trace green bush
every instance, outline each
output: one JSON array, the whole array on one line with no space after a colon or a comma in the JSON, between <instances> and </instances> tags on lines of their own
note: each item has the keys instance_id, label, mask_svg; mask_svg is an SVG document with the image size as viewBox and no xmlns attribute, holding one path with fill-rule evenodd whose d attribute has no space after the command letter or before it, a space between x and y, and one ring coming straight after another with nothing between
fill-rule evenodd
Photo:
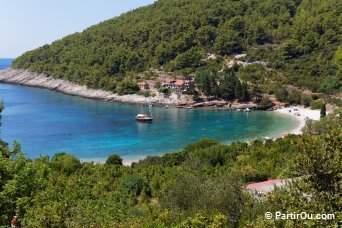
<instances>
[{"instance_id":1,"label":"green bush","mask_svg":"<svg viewBox=\"0 0 342 228\"><path fill-rule=\"evenodd\" d=\"M241 193L241 187L239 181L233 174L225 172L218 172L210 176L196 172L184 172L177 176L175 182L167 191L160 201L162 206L174 212L186 215L187 216L192 216L204 210L216 210L229 218L232 223L238 219L238 215L235 210L236 209L241 207L241 202L238 197Z\"/></svg>"},{"instance_id":2,"label":"green bush","mask_svg":"<svg viewBox=\"0 0 342 228\"><path fill-rule=\"evenodd\" d=\"M128 94L134 94L140 90L139 86L134 82L126 80L125 80L118 82L116 85L116 92L121 95Z\"/></svg>"},{"instance_id":3,"label":"green bush","mask_svg":"<svg viewBox=\"0 0 342 228\"><path fill-rule=\"evenodd\" d=\"M288 96L288 92L285 88L281 88L277 90L276 89L275 95L276 99L283 102L286 101L287 101Z\"/></svg>"},{"instance_id":4,"label":"green bush","mask_svg":"<svg viewBox=\"0 0 342 228\"><path fill-rule=\"evenodd\" d=\"M171 91L169 89L165 88L162 88L158 91L164 94L166 96L170 96L171 95Z\"/></svg>"},{"instance_id":5,"label":"green bush","mask_svg":"<svg viewBox=\"0 0 342 228\"><path fill-rule=\"evenodd\" d=\"M308 95L304 94L302 94L301 99L301 104L305 106L305 107L309 107L311 102L313 101L312 97Z\"/></svg>"},{"instance_id":6,"label":"green bush","mask_svg":"<svg viewBox=\"0 0 342 228\"><path fill-rule=\"evenodd\" d=\"M114 154L110 156L109 156L107 160L106 159L106 164L109 165L120 165L124 164L122 162L122 158L118 155Z\"/></svg>"},{"instance_id":7,"label":"green bush","mask_svg":"<svg viewBox=\"0 0 342 228\"><path fill-rule=\"evenodd\" d=\"M320 97L316 94L313 94L312 97L313 100L318 100L319 98Z\"/></svg>"},{"instance_id":8,"label":"green bush","mask_svg":"<svg viewBox=\"0 0 342 228\"><path fill-rule=\"evenodd\" d=\"M312 101L310 104L311 109L316 110L321 109L321 108L324 103L322 101L316 100L318 101Z\"/></svg>"},{"instance_id":9,"label":"green bush","mask_svg":"<svg viewBox=\"0 0 342 228\"><path fill-rule=\"evenodd\" d=\"M138 175L132 174L133 175L128 175L122 178L121 184L120 186L121 190L125 192L126 193L131 194L134 196L139 196L142 192L143 189L146 184L144 178Z\"/></svg>"},{"instance_id":10,"label":"green bush","mask_svg":"<svg viewBox=\"0 0 342 228\"><path fill-rule=\"evenodd\" d=\"M270 108L273 104L271 100L269 98L265 97L263 98L262 99L259 105L261 109L266 109Z\"/></svg>"},{"instance_id":11,"label":"green bush","mask_svg":"<svg viewBox=\"0 0 342 228\"><path fill-rule=\"evenodd\" d=\"M59 153L54 155L51 161L51 166L55 171L63 173L67 175L70 175L82 167L80 160L73 156L65 153Z\"/></svg>"},{"instance_id":12,"label":"green bush","mask_svg":"<svg viewBox=\"0 0 342 228\"><path fill-rule=\"evenodd\" d=\"M157 81L156 83L155 81L154 87L155 89L159 89L161 86L161 82Z\"/></svg>"},{"instance_id":13,"label":"green bush","mask_svg":"<svg viewBox=\"0 0 342 228\"><path fill-rule=\"evenodd\" d=\"M291 90L289 93L287 100L290 104L300 104L301 102L301 92L297 90Z\"/></svg>"},{"instance_id":14,"label":"green bush","mask_svg":"<svg viewBox=\"0 0 342 228\"><path fill-rule=\"evenodd\" d=\"M216 145L219 143L215 140L210 139L204 138L206 139L203 139L197 142L190 144L184 148L184 152L186 153L194 151L198 149L202 149L210 147L214 145Z\"/></svg>"},{"instance_id":15,"label":"green bush","mask_svg":"<svg viewBox=\"0 0 342 228\"><path fill-rule=\"evenodd\" d=\"M180 224L179 228L187 228L191 227L204 228L208 227L223 228L227 227L228 220L227 219L225 215L220 212L216 210L210 210L206 211L201 211L199 212L195 215L185 220Z\"/></svg>"},{"instance_id":16,"label":"green bush","mask_svg":"<svg viewBox=\"0 0 342 228\"><path fill-rule=\"evenodd\" d=\"M320 116L321 118L326 116L326 105L323 103L321 107L320 114Z\"/></svg>"}]
</instances>

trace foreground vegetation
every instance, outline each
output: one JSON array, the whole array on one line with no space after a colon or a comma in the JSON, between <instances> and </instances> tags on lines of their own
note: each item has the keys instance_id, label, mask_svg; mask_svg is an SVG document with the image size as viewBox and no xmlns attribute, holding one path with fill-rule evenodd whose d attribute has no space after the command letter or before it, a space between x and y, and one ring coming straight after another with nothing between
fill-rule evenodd
<instances>
[{"instance_id":1,"label":"foreground vegetation","mask_svg":"<svg viewBox=\"0 0 342 228\"><path fill-rule=\"evenodd\" d=\"M290 85L309 89L315 92L334 93L339 91L341 87L341 23L340 18L342 5L333 0L262 0L258 1L248 0L239 1L231 0L201 0L197 1L183 0L160 0L151 5L138 9L91 27L80 33L76 33L27 53L15 60L12 67L26 69L43 73L55 77L86 85L90 87L122 92L123 84L136 89L136 84L131 85L128 81L143 80L136 74L152 68L162 68L166 71L173 71L186 76L191 73L203 70L214 73L220 71L226 64L226 59L237 53L247 53L247 60L259 60L267 62L267 66L253 64L239 71L238 76L240 80L255 86L249 89L273 93L270 89ZM218 59L209 60L203 56L204 53L215 53ZM129 88L128 93L138 92Z\"/></svg>"},{"instance_id":2,"label":"foreground vegetation","mask_svg":"<svg viewBox=\"0 0 342 228\"><path fill-rule=\"evenodd\" d=\"M223 145L213 140L205 139L189 145L178 153L167 154L161 157L149 157L134 164L130 167L123 166L121 158L116 155L111 156L105 164L82 163L76 158L65 153L60 153L50 158L43 156L35 160L27 159L21 151L20 146L16 141L11 148L4 142L0 142L0 225L7 227L12 216L17 215L21 224L27 227L239 227L289 227L313 225L320 226L337 225L337 220L264 220L264 213L270 211L320 213L334 213L339 218L341 210L339 202L341 190L341 160L342 136L341 119L339 115L328 115L319 122L309 121L302 136L290 135L282 139L261 141L257 140L251 143L236 142L229 145ZM285 190L280 190L261 198L254 198L242 188L245 184L269 179L290 177L301 177Z\"/></svg>"}]
</instances>

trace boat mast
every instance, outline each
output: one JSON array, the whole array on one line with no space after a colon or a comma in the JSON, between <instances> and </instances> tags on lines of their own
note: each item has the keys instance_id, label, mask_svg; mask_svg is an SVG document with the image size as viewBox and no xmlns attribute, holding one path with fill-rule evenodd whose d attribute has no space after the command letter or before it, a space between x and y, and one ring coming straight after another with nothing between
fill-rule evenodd
<instances>
[{"instance_id":1,"label":"boat mast","mask_svg":"<svg viewBox=\"0 0 342 228\"><path fill-rule=\"evenodd\" d=\"M151 111L151 106L149 104L149 109L151 118L153 118L152 109Z\"/></svg>"}]
</instances>

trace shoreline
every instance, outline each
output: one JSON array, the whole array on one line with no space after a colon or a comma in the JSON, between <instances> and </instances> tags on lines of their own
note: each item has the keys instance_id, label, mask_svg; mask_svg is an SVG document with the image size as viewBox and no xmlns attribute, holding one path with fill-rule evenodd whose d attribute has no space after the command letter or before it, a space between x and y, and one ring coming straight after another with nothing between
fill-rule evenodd
<instances>
[{"instance_id":1,"label":"shoreline","mask_svg":"<svg viewBox=\"0 0 342 228\"><path fill-rule=\"evenodd\" d=\"M283 133L283 135L290 134L292 134L299 135L303 133L302 130L304 126L305 128L306 121L307 119L316 120L320 120L320 111L318 110L312 110L308 108L305 108L301 106L290 106L292 107L288 107L275 110L274 112L286 115L291 117L298 121L298 125L293 129Z\"/></svg>"},{"instance_id":2,"label":"shoreline","mask_svg":"<svg viewBox=\"0 0 342 228\"><path fill-rule=\"evenodd\" d=\"M296 121L295 127L290 130L284 131L281 133L270 138L270 139L275 140L279 138L281 138L289 134L300 135L303 133L301 128L305 127L306 119L319 120L320 118L320 111L318 110L313 110L306 108L301 107L303 106L290 106L292 107L282 108L272 111L273 113L282 115L290 117L294 120ZM126 166L130 166L135 162L140 162L138 161L146 158L148 155L147 156L134 158L135 157L124 158L123 156L123 165ZM89 158L87 159L79 159L83 162L92 162L95 164L105 164L107 158L101 158L93 159ZM162 156L164 155L150 155L152 156ZM296 115L294 115L298 113L300 114L300 116ZM291 110L291 112L288 111ZM296 110L298 111L293 111Z\"/></svg>"},{"instance_id":3,"label":"shoreline","mask_svg":"<svg viewBox=\"0 0 342 228\"><path fill-rule=\"evenodd\" d=\"M162 94L152 97L146 97L142 95L135 94L123 95L119 95L110 91L106 91L101 89L91 89L84 85L81 85L61 79L57 79L46 75L27 71L28 70L7 68L7 69L0 70L0 83L11 84L36 88L44 89L61 93L72 96L76 96L89 99L98 100L119 104L138 105L143 106L147 104L158 106L168 106L178 108L212 109L229 110L245 109L248 108L252 110L257 110L259 109L258 105L252 102L244 103L240 103L235 101L229 104L229 102L220 100L215 100L195 102L188 95L178 94L173 94L167 98Z\"/></svg>"},{"instance_id":4,"label":"shoreline","mask_svg":"<svg viewBox=\"0 0 342 228\"><path fill-rule=\"evenodd\" d=\"M0 82L10 84L26 86L54 91L73 96L77 96L90 99L97 100L103 100L108 102L125 104L138 105L145 105L146 103L150 104L164 106L162 105L175 106L190 105L189 101L184 98L180 99L175 99L171 96L168 98L160 96L152 97L147 97L140 95L135 94L125 95L119 95L115 93L109 91L105 91L100 89L91 89L84 85L81 85L64 80L46 76L47 75L31 72L25 70L8 68L0 71Z\"/></svg>"},{"instance_id":5,"label":"shoreline","mask_svg":"<svg viewBox=\"0 0 342 228\"><path fill-rule=\"evenodd\" d=\"M60 92L64 94L97 100L101 100L120 104L143 105L147 103L153 104L158 106L166 105L178 107L186 105L190 105L190 102L185 100L160 97L146 97L134 94L132 95L126 95L120 96L109 91L90 89L85 86L80 85L63 80L54 78L41 74L29 72L25 70L17 70L9 68L8 69L0 70L0 82L11 84L20 85L51 90L52 91ZM314 110L306 109L300 106L293 106L286 108L281 108L273 111L273 112L292 117L297 122L295 127L271 138L274 140L280 138L288 134L302 134L302 128L305 126L306 118L317 120L321 119L319 110ZM124 165L129 165L142 159L141 157L137 158L133 158L123 159ZM93 161L98 164L104 164L107 158L100 158ZM83 162L91 162L92 159L79 159ZM207 107L204 109L212 109L211 107ZM239 104L243 106L247 104ZM197 107L200 109L203 107Z\"/></svg>"}]
</instances>

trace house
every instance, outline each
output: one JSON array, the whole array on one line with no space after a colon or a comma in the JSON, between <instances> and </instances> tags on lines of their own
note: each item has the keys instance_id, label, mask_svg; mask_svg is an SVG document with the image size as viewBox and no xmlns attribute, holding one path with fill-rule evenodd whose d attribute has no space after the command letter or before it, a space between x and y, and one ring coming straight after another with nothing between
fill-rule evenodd
<instances>
[{"instance_id":1,"label":"house","mask_svg":"<svg viewBox=\"0 0 342 228\"><path fill-rule=\"evenodd\" d=\"M138 84L138 85L141 91L142 90L149 90L150 88L149 84L146 82L141 82L139 83Z\"/></svg>"},{"instance_id":2,"label":"house","mask_svg":"<svg viewBox=\"0 0 342 228\"><path fill-rule=\"evenodd\" d=\"M161 80L161 84L163 88L166 88L171 90L175 89L175 85L174 84L176 81L176 79L171 78L168 78Z\"/></svg>"},{"instance_id":3,"label":"house","mask_svg":"<svg viewBox=\"0 0 342 228\"><path fill-rule=\"evenodd\" d=\"M179 93L185 94L189 93L193 91L195 86L194 87L194 82L190 80L176 80L175 84L176 88L176 91Z\"/></svg>"},{"instance_id":4,"label":"house","mask_svg":"<svg viewBox=\"0 0 342 228\"><path fill-rule=\"evenodd\" d=\"M185 94L189 93L193 91L195 86L194 87L194 82L191 80L172 79L167 79L162 82L162 87L165 88L170 89L170 90L180 94Z\"/></svg>"},{"instance_id":5,"label":"house","mask_svg":"<svg viewBox=\"0 0 342 228\"><path fill-rule=\"evenodd\" d=\"M246 185L245 188L253 194L261 196L271 192L274 191L275 187L276 187L280 188L285 186L287 183L292 182L292 179L276 179L274 180L270 180L262 182L254 183Z\"/></svg>"}]
</instances>

